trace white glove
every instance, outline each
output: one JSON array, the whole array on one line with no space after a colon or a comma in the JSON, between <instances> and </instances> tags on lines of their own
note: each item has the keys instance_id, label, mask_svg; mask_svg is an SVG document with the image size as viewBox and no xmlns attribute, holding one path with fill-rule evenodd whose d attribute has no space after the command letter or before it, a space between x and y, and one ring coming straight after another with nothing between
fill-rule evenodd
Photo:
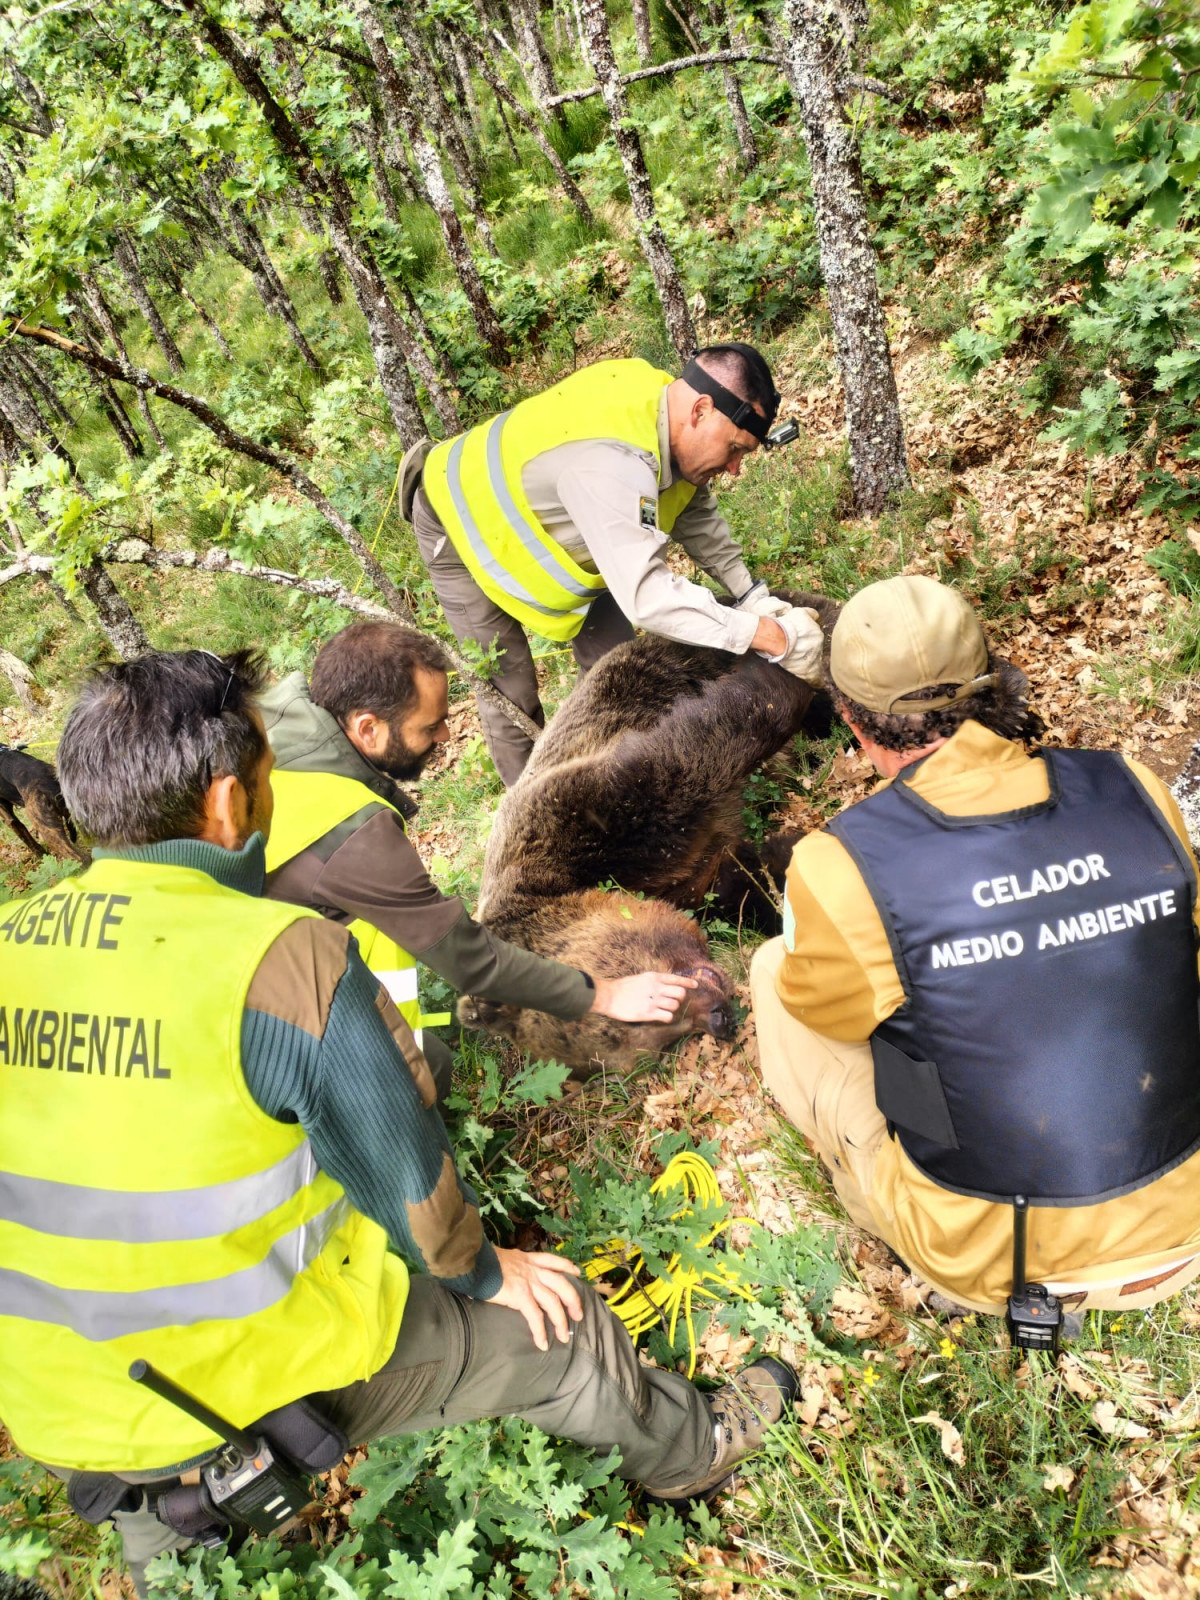
<instances>
[{"instance_id":1,"label":"white glove","mask_svg":"<svg viewBox=\"0 0 1200 1600\"><path fill-rule=\"evenodd\" d=\"M771 595L765 580L759 580L736 603L736 608L761 617L777 619L783 616L793 609L788 602Z\"/></svg>"},{"instance_id":2,"label":"white glove","mask_svg":"<svg viewBox=\"0 0 1200 1600\"><path fill-rule=\"evenodd\" d=\"M817 612L811 608L789 607L783 615L774 618L787 640L787 647L781 656L770 658L791 674L819 687L824 680L823 661L824 635L819 623Z\"/></svg>"}]
</instances>

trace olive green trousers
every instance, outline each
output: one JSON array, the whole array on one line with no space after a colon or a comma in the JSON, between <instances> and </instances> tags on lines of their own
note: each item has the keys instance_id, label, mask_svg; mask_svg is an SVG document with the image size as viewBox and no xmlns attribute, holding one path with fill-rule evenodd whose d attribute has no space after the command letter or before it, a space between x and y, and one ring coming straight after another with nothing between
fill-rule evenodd
<instances>
[{"instance_id":1,"label":"olive green trousers","mask_svg":"<svg viewBox=\"0 0 1200 1600\"><path fill-rule=\"evenodd\" d=\"M623 1326L588 1285L579 1284L584 1314L565 1345L552 1337L546 1353L538 1350L522 1316L512 1310L457 1295L428 1276L414 1276L396 1347L382 1369L367 1380L311 1397L315 1405L357 1445L384 1437L436 1429L483 1418L517 1415L550 1434L592 1447L603 1455L615 1448L621 1452L621 1477L653 1484L691 1482L707 1473L714 1454L714 1422L704 1395L681 1375L642 1363ZM159 1522L144 1502L142 1510L114 1514L138 1595L147 1595L146 1565L156 1555L188 1543Z\"/></svg>"}]
</instances>

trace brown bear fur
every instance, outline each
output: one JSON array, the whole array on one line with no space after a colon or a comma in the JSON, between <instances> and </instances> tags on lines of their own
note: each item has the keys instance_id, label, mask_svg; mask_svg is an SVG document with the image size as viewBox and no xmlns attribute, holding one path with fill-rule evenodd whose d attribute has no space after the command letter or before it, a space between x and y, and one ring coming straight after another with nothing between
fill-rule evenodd
<instances>
[{"instance_id":1,"label":"brown bear fur","mask_svg":"<svg viewBox=\"0 0 1200 1600\"><path fill-rule=\"evenodd\" d=\"M48 763L29 755L20 747L0 744L0 817L29 852L39 857L49 852L59 859L73 859L87 863L91 854L78 844L76 831L61 792L54 767ZM34 837L15 814L16 806L20 806L41 837Z\"/></svg>"},{"instance_id":2,"label":"brown bear fur","mask_svg":"<svg viewBox=\"0 0 1200 1600\"><path fill-rule=\"evenodd\" d=\"M759 863L742 836L742 793L749 776L808 724L821 720L823 695L752 653L742 657L645 635L610 652L576 685L536 745L528 765L498 808L485 862L478 918L500 937L600 976L616 977L647 970L669 970L702 980L670 1025L628 1025L591 1015L574 1022L465 997L458 1008L461 1021L507 1036L533 1055L561 1060L582 1074L601 1065L628 1071L641 1051L657 1052L693 1031L728 1031L730 980L711 960L703 930L685 911L701 908L742 860L753 874ZM817 596L787 597L818 609L828 630L837 608Z\"/></svg>"}]
</instances>

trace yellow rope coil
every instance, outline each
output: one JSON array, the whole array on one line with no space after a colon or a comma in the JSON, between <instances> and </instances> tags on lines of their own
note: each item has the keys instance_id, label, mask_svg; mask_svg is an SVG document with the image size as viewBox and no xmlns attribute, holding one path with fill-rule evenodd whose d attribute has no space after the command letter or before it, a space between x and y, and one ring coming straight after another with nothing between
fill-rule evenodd
<instances>
[{"instance_id":1,"label":"yellow rope coil","mask_svg":"<svg viewBox=\"0 0 1200 1600\"><path fill-rule=\"evenodd\" d=\"M641 1250L618 1238L597 1249L594 1258L583 1267L589 1281L613 1270L625 1269L626 1279L606 1302L634 1339L655 1327L663 1327L672 1346L681 1312L687 1329L689 1353L688 1377L693 1376L698 1356L692 1319L692 1303L694 1296L720 1303L728 1293L750 1300L753 1295L730 1264L718 1260L702 1270L681 1267L678 1252L669 1259L666 1274L645 1284L639 1281L645 1266ZM681 1152L674 1156L650 1188L655 1195L674 1189L681 1190L683 1203L673 1216L678 1218L690 1215L695 1205L721 1204L721 1196L714 1171L708 1162L696 1152ZM734 1222L750 1219L727 1218L714 1226L700 1241L701 1248L708 1246ZM704 1287L707 1281L715 1285L720 1293Z\"/></svg>"}]
</instances>

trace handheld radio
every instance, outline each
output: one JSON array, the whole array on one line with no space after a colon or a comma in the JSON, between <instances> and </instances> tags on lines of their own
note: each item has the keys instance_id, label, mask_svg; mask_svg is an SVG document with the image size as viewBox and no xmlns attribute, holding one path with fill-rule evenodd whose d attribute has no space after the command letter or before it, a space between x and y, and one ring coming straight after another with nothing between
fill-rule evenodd
<instances>
[{"instance_id":1,"label":"handheld radio","mask_svg":"<svg viewBox=\"0 0 1200 1600\"><path fill-rule=\"evenodd\" d=\"M1026 1258L1028 1198L1019 1194L1014 1197L1013 1289L1007 1303L1007 1321L1014 1348L1026 1350L1046 1350L1055 1355L1058 1351L1064 1316L1062 1302L1043 1285L1026 1281Z\"/></svg>"},{"instance_id":2,"label":"handheld radio","mask_svg":"<svg viewBox=\"0 0 1200 1600\"><path fill-rule=\"evenodd\" d=\"M161 1521L212 1546L224 1542L232 1526L242 1525L261 1535L276 1533L313 1501L309 1483L261 1437L229 1423L144 1360L136 1360L129 1369L129 1377L221 1437L226 1444L214 1460L202 1468L199 1485L183 1485L159 1496L155 1510Z\"/></svg>"}]
</instances>

